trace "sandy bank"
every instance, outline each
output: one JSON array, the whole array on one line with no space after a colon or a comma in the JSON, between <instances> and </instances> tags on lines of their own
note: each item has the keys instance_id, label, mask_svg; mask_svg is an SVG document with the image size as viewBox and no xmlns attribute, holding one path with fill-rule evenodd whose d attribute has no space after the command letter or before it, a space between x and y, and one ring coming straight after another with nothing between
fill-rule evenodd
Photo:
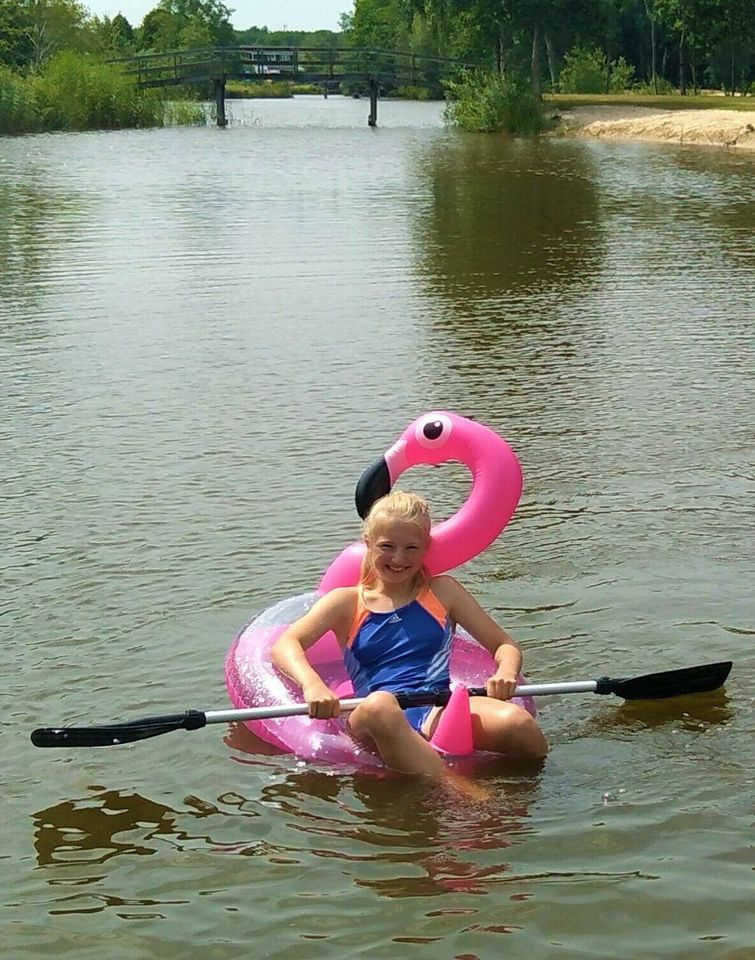
<instances>
[{"instance_id":1,"label":"sandy bank","mask_svg":"<svg viewBox=\"0 0 755 960\"><path fill-rule=\"evenodd\" d=\"M580 106L561 113L557 129L564 135L591 138L651 141L728 147L755 151L755 112L742 112L710 109L700 110L664 110L651 107L611 106Z\"/></svg>"}]
</instances>

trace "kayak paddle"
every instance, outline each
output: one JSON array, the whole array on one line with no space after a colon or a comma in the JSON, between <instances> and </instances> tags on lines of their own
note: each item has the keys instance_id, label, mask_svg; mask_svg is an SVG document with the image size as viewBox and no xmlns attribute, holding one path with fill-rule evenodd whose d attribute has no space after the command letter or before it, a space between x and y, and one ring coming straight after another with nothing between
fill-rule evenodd
<instances>
[{"instance_id":1,"label":"kayak paddle","mask_svg":"<svg viewBox=\"0 0 755 960\"><path fill-rule=\"evenodd\" d=\"M214 711L189 710L178 714L147 717L131 721L84 727L51 727L35 729L31 734L31 742L38 747L90 747L123 744L158 736L178 729L195 730L208 724L250 720L258 720L308 715L310 709L306 703ZM587 693L612 694L626 700L660 699L712 691L721 687L730 673L732 661L715 663L655 673L632 678L615 678L603 677L596 680L522 685L516 688L516 696L540 696L556 694ZM397 694L397 698L402 708L425 705L446 705L451 691ZM340 704L342 713L354 710L365 698L343 699ZM468 689L470 696L485 696L485 687Z\"/></svg>"}]
</instances>

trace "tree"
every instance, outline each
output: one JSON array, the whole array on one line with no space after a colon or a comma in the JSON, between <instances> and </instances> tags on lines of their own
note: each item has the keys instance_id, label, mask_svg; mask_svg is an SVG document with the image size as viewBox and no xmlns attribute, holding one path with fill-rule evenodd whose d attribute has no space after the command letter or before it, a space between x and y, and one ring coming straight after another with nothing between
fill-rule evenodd
<instances>
[{"instance_id":1,"label":"tree","mask_svg":"<svg viewBox=\"0 0 755 960\"><path fill-rule=\"evenodd\" d=\"M235 42L235 33L229 19L232 12L221 0L160 0L157 6L145 15L139 36L139 48L163 51L185 46L215 46L230 45Z\"/></svg>"},{"instance_id":2,"label":"tree","mask_svg":"<svg viewBox=\"0 0 755 960\"><path fill-rule=\"evenodd\" d=\"M19 0L0 0L0 63L13 67L20 67L29 60L31 52L27 18Z\"/></svg>"},{"instance_id":3,"label":"tree","mask_svg":"<svg viewBox=\"0 0 755 960\"><path fill-rule=\"evenodd\" d=\"M212 47L214 42L210 27L205 23L192 16L179 34L178 43L179 48L194 49L198 49Z\"/></svg>"},{"instance_id":4,"label":"tree","mask_svg":"<svg viewBox=\"0 0 755 960\"><path fill-rule=\"evenodd\" d=\"M755 45L755 19L752 15L752 0L716 0L716 26L711 54L711 72L716 80L729 92L733 95L738 88L744 89L752 75L753 59L753 49Z\"/></svg>"},{"instance_id":5,"label":"tree","mask_svg":"<svg viewBox=\"0 0 755 960\"><path fill-rule=\"evenodd\" d=\"M57 52L66 49L81 51L87 49L89 43L87 10L76 0L21 0L20 6L27 24L29 49L28 62L33 69L39 69Z\"/></svg>"},{"instance_id":6,"label":"tree","mask_svg":"<svg viewBox=\"0 0 755 960\"><path fill-rule=\"evenodd\" d=\"M355 47L391 49L409 49L409 31L412 15L402 0L356 0L354 10L351 16L351 39Z\"/></svg>"},{"instance_id":7,"label":"tree","mask_svg":"<svg viewBox=\"0 0 755 960\"><path fill-rule=\"evenodd\" d=\"M132 27L128 20L119 12L112 20L110 24L110 44L112 49L119 52L129 49L132 45L134 41L134 32Z\"/></svg>"},{"instance_id":8,"label":"tree","mask_svg":"<svg viewBox=\"0 0 755 960\"><path fill-rule=\"evenodd\" d=\"M161 7L155 7L144 16L139 34L139 48L143 50L151 50L157 52L177 48L181 25L173 15Z\"/></svg>"}]
</instances>

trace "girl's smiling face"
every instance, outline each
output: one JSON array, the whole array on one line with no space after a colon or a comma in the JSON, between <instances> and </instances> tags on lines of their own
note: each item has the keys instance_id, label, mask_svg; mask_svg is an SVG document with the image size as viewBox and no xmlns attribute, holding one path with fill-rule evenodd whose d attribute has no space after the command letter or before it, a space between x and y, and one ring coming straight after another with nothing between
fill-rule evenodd
<instances>
[{"instance_id":1,"label":"girl's smiling face","mask_svg":"<svg viewBox=\"0 0 755 960\"><path fill-rule=\"evenodd\" d=\"M375 572L383 581L396 584L411 580L421 572L425 555L429 546L429 538L417 524L399 520L393 520L383 524L367 542Z\"/></svg>"}]
</instances>

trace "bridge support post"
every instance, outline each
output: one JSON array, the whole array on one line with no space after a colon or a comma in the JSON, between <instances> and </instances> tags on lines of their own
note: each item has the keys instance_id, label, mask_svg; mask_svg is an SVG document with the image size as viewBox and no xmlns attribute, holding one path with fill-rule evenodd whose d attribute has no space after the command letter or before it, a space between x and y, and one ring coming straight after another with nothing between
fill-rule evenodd
<instances>
[{"instance_id":1,"label":"bridge support post","mask_svg":"<svg viewBox=\"0 0 755 960\"><path fill-rule=\"evenodd\" d=\"M370 107L370 112L368 118L368 125L371 127L376 127L377 123L378 84L377 78L371 77L369 81Z\"/></svg>"},{"instance_id":2,"label":"bridge support post","mask_svg":"<svg viewBox=\"0 0 755 960\"><path fill-rule=\"evenodd\" d=\"M216 107L216 112L217 126L223 128L227 126L227 121L225 111L225 76L214 78L214 88Z\"/></svg>"}]
</instances>

